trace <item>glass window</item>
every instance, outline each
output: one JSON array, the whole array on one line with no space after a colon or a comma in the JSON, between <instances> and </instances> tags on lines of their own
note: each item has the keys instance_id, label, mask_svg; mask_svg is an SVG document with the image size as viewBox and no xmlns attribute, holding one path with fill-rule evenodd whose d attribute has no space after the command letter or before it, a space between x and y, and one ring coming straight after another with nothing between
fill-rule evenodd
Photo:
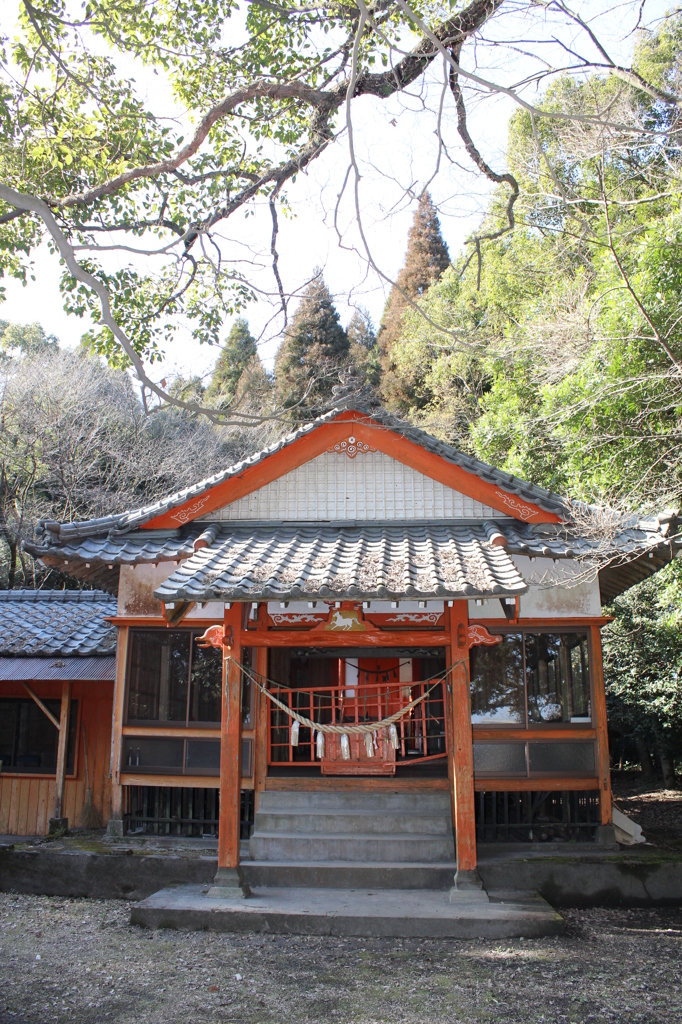
<instances>
[{"instance_id":1,"label":"glass window","mask_svg":"<svg viewBox=\"0 0 682 1024\"><path fill-rule=\"evenodd\" d=\"M549 634L526 634L525 639L526 677L528 697L528 714L529 724L549 724L557 722L590 722L590 694L587 638L585 634Z\"/></svg>"},{"instance_id":2,"label":"glass window","mask_svg":"<svg viewBox=\"0 0 682 1024\"><path fill-rule=\"evenodd\" d=\"M191 692L189 720L193 722L219 722L221 718L222 662L222 651L216 647L202 648L193 642L192 651L191 674L190 684Z\"/></svg>"},{"instance_id":3,"label":"glass window","mask_svg":"<svg viewBox=\"0 0 682 1024\"><path fill-rule=\"evenodd\" d=\"M181 725L192 723L219 723L221 718L222 652L216 648L201 648L196 642L198 635L186 630L135 630L131 632L127 716L128 722L154 722Z\"/></svg>"},{"instance_id":4,"label":"glass window","mask_svg":"<svg viewBox=\"0 0 682 1024\"><path fill-rule=\"evenodd\" d=\"M525 705L523 671L523 640L521 634L505 634L501 642L490 646L475 646L471 648L470 658L472 707L472 723L477 724L487 723L525 725Z\"/></svg>"},{"instance_id":5,"label":"glass window","mask_svg":"<svg viewBox=\"0 0 682 1024\"><path fill-rule=\"evenodd\" d=\"M13 700L6 699L0 700L0 760L3 772L34 774L54 774L56 770L59 731L31 698ZM72 700L70 705L65 774L73 775L76 732L78 716L76 700ZM58 699L47 699L42 702L59 721L62 702Z\"/></svg>"}]
</instances>

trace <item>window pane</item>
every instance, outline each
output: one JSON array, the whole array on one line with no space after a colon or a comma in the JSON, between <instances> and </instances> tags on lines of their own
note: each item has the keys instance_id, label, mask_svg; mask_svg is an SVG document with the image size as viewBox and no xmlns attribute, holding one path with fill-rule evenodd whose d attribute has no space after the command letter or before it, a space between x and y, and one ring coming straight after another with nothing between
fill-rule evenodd
<instances>
[{"instance_id":1,"label":"window pane","mask_svg":"<svg viewBox=\"0 0 682 1024\"><path fill-rule=\"evenodd\" d=\"M126 737L123 754L123 770L163 770L176 769L178 774L182 774L184 750L184 739L160 738Z\"/></svg>"},{"instance_id":2,"label":"window pane","mask_svg":"<svg viewBox=\"0 0 682 1024\"><path fill-rule=\"evenodd\" d=\"M0 701L0 759L4 772L20 773L55 774L58 746L58 730L31 698ZM78 718L78 701L74 699L70 704L65 771L66 776L73 774L76 742L76 730ZM62 702L58 699L47 699L42 702L59 721Z\"/></svg>"},{"instance_id":3,"label":"window pane","mask_svg":"<svg viewBox=\"0 0 682 1024\"><path fill-rule=\"evenodd\" d=\"M472 710L472 723L525 724L522 637L516 634L506 634L500 643L490 646L475 646L470 650Z\"/></svg>"},{"instance_id":4,"label":"window pane","mask_svg":"<svg viewBox=\"0 0 682 1024\"><path fill-rule=\"evenodd\" d=\"M189 719L193 722L221 722L222 653L219 648L203 648L198 646L194 636L192 655L190 710Z\"/></svg>"},{"instance_id":5,"label":"window pane","mask_svg":"<svg viewBox=\"0 0 682 1024\"><path fill-rule=\"evenodd\" d=\"M595 769L595 753L594 744L590 742L550 742L546 743L529 743L529 763L530 771L545 774L558 774L567 773L571 774L594 773Z\"/></svg>"},{"instance_id":6,"label":"window pane","mask_svg":"<svg viewBox=\"0 0 682 1024\"><path fill-rule=\"evenodd\" d=\"M163 722L186 722L190 636L190 632L151 630L132 632L128 703L128 721L149 720Z\"/></svg>"},{"instance_id":7,"label":"window pane","mask_svg":"<svg viewBox=\"0 0 682 1024\"><path fill-rule=\"evenodd\" d=\"M220 775L220 760L221 744L220 740L215 741L209 740L188 740L186 746L186 758L185 767L188 772L199 771L216 775Z\"/></svg>"},{"instance_id":8,"label":"window pane","mask_svg":"<svg viewBox=\"0 0 682 1024\"><path fill-rule=\"evenodd\" d=\"M586 634L526 634L526 661L529 722L537 724L589 720L590 714L589 687L589 675Z\"/></svg>"},{"instance_id":9,"label":"window pane","mask_svg":"<svg viewBox=\"0 0 682 1024\"><path fill-rule=\"evenodd\" d=\"M479 743L473 743L474 770L475 774L483 774L503 776L508 774L519 775L526 775L526 752L524 743Z\"/></svg>"}]
</instances>

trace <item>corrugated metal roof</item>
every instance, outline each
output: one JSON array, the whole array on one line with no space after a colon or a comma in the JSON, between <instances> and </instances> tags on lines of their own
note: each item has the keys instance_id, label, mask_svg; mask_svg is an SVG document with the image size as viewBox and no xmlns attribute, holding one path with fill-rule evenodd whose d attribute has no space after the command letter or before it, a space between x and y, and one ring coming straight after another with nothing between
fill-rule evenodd
<instances>
[{"instance_id":1,"label":"corrugated metal roof","mask_svg":"<svg viewBox=\"0 0 682 1024\"><path fill-rule=\"evenodd\" d=\"M97 656L93 657L71 657L54 659L54 657L0 657L0 681L21 681L80 680L89 681L114 680L116 659L110 656Z\"/></svg>"},{"instance_id":2,"label":"corrugated metal roof","mask_svg":"<svg viewBox=\"0 0 682 1024\"><path fill-rule=\"evenodd\" d=\"M0 655L82 656L112 654L116 647L116 628L104 619L116 615L116 599L100 591L40 591L18 590L0 592Z\"/></svg>"},{"instance_id":3,"label":"corrugated metal roof","mask_svg":"<svg viewBox=\"0 0 682 1024\"><path fill-rule=\"evenodd\" d=\"M391 523L379 525L347 526L302 525L224 526L212 546L200 549L154 592L163 601L250 600L285 597L370 598L514 596L528 589L504 547L489 544L489 535L498 529L495 523L468 526L427 523L408 525Z\"/></svg>"}]
</instances>

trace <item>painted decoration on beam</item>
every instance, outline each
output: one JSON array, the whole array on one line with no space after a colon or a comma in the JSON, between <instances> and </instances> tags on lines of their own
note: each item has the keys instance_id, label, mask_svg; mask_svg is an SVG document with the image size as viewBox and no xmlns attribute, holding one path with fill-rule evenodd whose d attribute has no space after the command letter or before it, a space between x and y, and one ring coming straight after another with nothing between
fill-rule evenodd
<instances>
[{"instance_id":1,"label":"painted decoration on beam","mask_svg":"<svg viewBox=\"0 0 682 1024\"><path fill-rule=\"evenodd\" d=\"M524 503L517 498L505 492L500 491L496 491L496 495L500 498L503 503L512 513L516 513L524 522L528 521L538 515L538 510Z\"/></svg>"},{"instance_id":2,"label":"painted decoration on beam","mask_svg":"<svg viewBox=\"0 0 682 1024\"><path fill-rule=\"evenodd\" d=\"M470 624L468 631L469 646L480 645L492 646L502 642L502 635L492 635L484 626L477 624Z\"/></svg>"},{"instance_id":3,"label":"painted decoration on beam","mask_svg":"<svg viewBox=\"0 0 682 1024\"><path fill-rule=\"evenodd\" d=\"M393 625L405 625L409 624L420 625L436 625L442 617L442 612L436 611L432 612L428 611L422 612L409 612L386 614L382 617L382 621L386 624Z\"/></svg>"},{"instance_id":4,"label":"painted decoration on beam","mask_svg":"<svg viewBox=\"0 0 682 1024\"><path fill-rule=\"evenodd\" d=\"M206 495L197 499L188 506L180 509L176 512L172 513L169 517L181 525L186 523L196 516L207 502L211 494Z\"/></svg>"},{"instance_id":5,"label":"painted decoration on beam","mask_svg":"<svg viewBox=\"0 0 682 1024\"><path fill-rule=\"evenodd\" d=\"M367 628L366 624L360 620L358 612L354 610L335 610L332 614L327 625L323 626L325 631L339 631L366 632Z\"/></svg>"},{"instance_id":6,"label":"painted decoration on beam","mask_svg":"<svg viewBox=\"0 0 682 1024\"><path fill-rule=\"evenodd\" d=\"M327 449L327 453L345 453L349 458L354 459L357 454L375 453L377 449L356 438L354 435L350 435L348 438L336 443L335 445Z\"/></svg>"},{"instance_id":7,"label":"painted decoration on beam","mask_svg":"<svg viewBox=\"0 0 682 1024\"><path fill-rule=\"evenodd\" d=\"M326 621L328 617L328 612L320 612L302 613L294 612L290 613L286 612L279 613L273 612L269 615L275 626L313 626Z\"/></svg>"}]
</instances>

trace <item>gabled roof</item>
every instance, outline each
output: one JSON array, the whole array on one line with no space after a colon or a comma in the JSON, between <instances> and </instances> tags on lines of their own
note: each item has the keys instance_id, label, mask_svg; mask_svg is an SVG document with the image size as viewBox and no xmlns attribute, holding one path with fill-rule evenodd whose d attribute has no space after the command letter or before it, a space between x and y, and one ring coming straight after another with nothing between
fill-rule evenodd
<instances>
[{"instance_id":1,"label":"gabled roof","mask_svg":"<svg viewBox=\"0 0 682 1024\"><path fill-rule=\"evenodd\" d=\"M369 529L381 531L386 543L397 527L401 532L400 545L417 557L420 552L435 560L441 543L431 531L438 525L451 530L443 544L452 544L465 554L457 588L449 575L432 572L433 586L414 591L457 597L469 594L520 592L509 555L525 554L555 558L590 558L598 569L603 603L665 566L682 546L675 514L646 519L628 515L611 522L608 539L586 535L577 522L585 515L584 507L481 462L382 411L339 407L282 439L278 443L194 485L140 509L80 523L43 522L37 527L35 540L24 545L31 554L84 582L116 594L120 565L187 560L156 593L166 600L207 600L214 595L233 601L268 594L283 596L292 584L311 597L318 584L337 595L342 577L350 581L365 573L364 596L379 595L380 582L369 580L368 567L354 560L365 542L372 548ZM211 513L316 457L350 432L367 437L386 453L461 491L479 486L482 499L505 515L494 523L433 520L427 521L289 523L274 521L223 524L209 521ZM490 558L493 546L501 550L492 560L502 574L490 577L488 590L481 590L477 564ZM344 551L344 573L335 575L331 564L320 573L322 552ZM307 541L311 530L317 539L316 555ZM364 541L356 543L355 528L363 532ZM390 591L396 598L407 591Z\"/></svg>"},{"instance_id":2,"label":"gabled roof","mask_svg":"<svg viewBox=\"0 0 682 1024\"><path fill-rule=\"evenodd\" d=\"M43 591L18 590L0 592L0 656L31 656L35 657L113 655L116 649L116 628L104 618L116 615L116 599L100 591Z\"/></svg>"},{"instance_id":3,"label":"gabled roof","mask_svg":"<svg viewBox=\"0 0 682 1024\"><path fill-rule=\"evenodd\" d=\"M491 466L466 454L419 429L381 410L338 407L281 439L275 444L195 484L139 509L79 523L62 523L45 520L38 524L37 537L51 536L52 542L63 544L88 537L106 534L112 538L154 525L154 520L165 520L157 526L174 528L207 513L206 505L199 502L222 484L240 477L247 471L262 465L280 453L296 445L325 426L340 422L346 427L362 425L370 429L381 427L443 460L443 467L455 466L470 476L539 507L551 517L563 518L570 514L570 502L551 492ZM185 513L166 523L167 514L180 509Z\"/></svg>"}]
</instances>

